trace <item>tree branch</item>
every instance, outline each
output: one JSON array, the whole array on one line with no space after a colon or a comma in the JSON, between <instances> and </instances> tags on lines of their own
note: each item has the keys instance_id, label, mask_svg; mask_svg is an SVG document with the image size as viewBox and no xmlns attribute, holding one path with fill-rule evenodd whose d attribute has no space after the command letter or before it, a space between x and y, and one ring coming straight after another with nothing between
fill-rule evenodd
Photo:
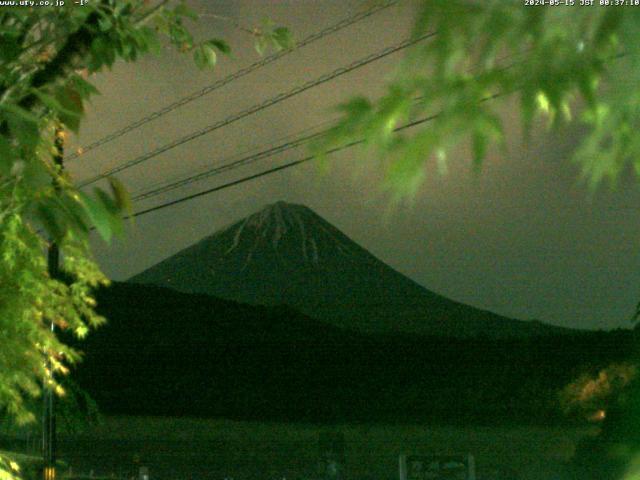
<instances>
[{"instance_id":1,"label":"tree branch","mask_svg":"<svg viewBox=\"0 0 640 480\"><path fill-rule=\"evenodd\" d=\"M168 4L170 0L163 0L160 2L154 7L142 16L141 18L136 21L136 25L143 25L162 9L162 8Z\"/></svg>"},{"instance_id":2,"label":"tree branch","mask_svg":"<svg viewBox=\"0 0 640 480\"><path fill-rule=\"evenodd\" d=\"M83 25L75 32L70 35L65 43L52 60L45 65L43 69L33 74L30 87L39 88L62 77L70 71L74 69L74 62L88 52L98 26L99 14L97 10L91 13L86 19ZM33 93L29 93L20 100L18 105L27 110L32 111L40 102L39 98ZM6 135L8 131L8 127L5 121L0 126L0 135ZM12 87L6 87L0 90L0 98L6 99L8 91ZM108 5L108 0L102 0L99 7Z\"/></svg>"},{"instance_id":3,"label":"tree branch","mask_svg":"<svg viewBox=\"0 0 640 480\"><path fill-rule=\"evenodd\" d=\"M76 69L74 63L80 58L88 52L98 26L99 13L95 10L87 18L85 22L80 29L70 35L65 43L52 60L41 70L35 73L32 78L31 86L36 89L45 85L53 82L62 77L70 71ZM38 101L38 97L33 94L29 94L22 99L19 104L23 108L30 110L35 106ZM102 0L101 5L107 5L107 0Z\"/></svg>"}]
</instances>

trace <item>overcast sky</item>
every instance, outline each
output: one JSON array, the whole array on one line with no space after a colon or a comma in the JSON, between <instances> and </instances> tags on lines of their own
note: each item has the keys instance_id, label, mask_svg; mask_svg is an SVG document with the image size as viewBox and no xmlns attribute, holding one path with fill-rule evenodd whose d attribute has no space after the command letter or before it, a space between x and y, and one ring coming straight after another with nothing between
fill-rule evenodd
<instances>
[{"instance_id":1,"label":"overcast sky","mask_svg":"<svg viewBox=\"0 0 640 480\"><path fill-rule=\"evenodd\" d=\"M551 132L538 125L529 144L525 145L515 122L509 121L509 151L490 154L479 177L472 174L468 152L462 146L451 159L447 176L439 175L434 164L425 166L429 176L412 204L390 207L390 199L381 188L381 163L357 149L334 155L329 173L322 173L312 162L138 218L126 241L108 247L100 241L95 242L96 257L107 274L121 281L221 228L279 199L307 205L385 262L427 288L461 302L520 319L537 319L559 325L586 328L630 327L629 319L640 296L640 222L640 196L636 182L625 177L615 191L603 189L590 198L587 188L579 182L579 169L567 159L580 134L570 127ZM210 1L188 2L207 17L195 28L198 38L217 36L229 40L234 58L222 58L214 71L199 72L188 57L166 50L160 58L147 58L134 65L117 65L113 71L94 77L102 95L93 100L79 138L72 139L72 146L86 145L260 59L252 47L253 38L210 14L228 17L250 27L266 16L289 27L299 40L372 4L345 0L270 1L246 0ZM361 22L303 48L67 164L76 179L83 180L393 44L405 39L411 24L411 5L390 7ZM282 143L282 139L325 124L335 116L331 107L355 94L378 95L403 55L394 54L174 149L118 174L134 194L224 163L249 150L258 151ZM306 156L303 146L245 168L226 173L144 201L135 206L136 211ZM515 107L508 102L500 107L506 119L513 120Z\"/></svg>"}]
</instances>

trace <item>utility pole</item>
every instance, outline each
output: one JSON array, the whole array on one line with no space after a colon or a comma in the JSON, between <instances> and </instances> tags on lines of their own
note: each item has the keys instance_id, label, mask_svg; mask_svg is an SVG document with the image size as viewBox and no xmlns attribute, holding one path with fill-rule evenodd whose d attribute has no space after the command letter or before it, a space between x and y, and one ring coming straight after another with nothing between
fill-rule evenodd
<instances>
[{"instance_id":1,"label":"utility pole","mask_svg":"<svg viewBox=\"0 0 640 480\"><path fill-rule=\"evenodd\" d=\"M43 480L56 480L56 427L55 404L55 395L48 378L45 378L43 388L43 440L42 444L43 450ZM57 175L61 173L63 168L64 142L64 130L61 126L57 126L55 132L55 151L53 156L54 166L57 171ZM60 272L59 268L60 252L59 246L55 241L51 241L48 250L48 270L49 274L52 279L60 279ZM46 365L47 375L53 376L51 361L49 356L47 356ZM60 187L56 177L53 181L54 190L58 191ZM55 323L51 320L50 328L53 335L55 329Z\"/></svg>"}]
</instances>

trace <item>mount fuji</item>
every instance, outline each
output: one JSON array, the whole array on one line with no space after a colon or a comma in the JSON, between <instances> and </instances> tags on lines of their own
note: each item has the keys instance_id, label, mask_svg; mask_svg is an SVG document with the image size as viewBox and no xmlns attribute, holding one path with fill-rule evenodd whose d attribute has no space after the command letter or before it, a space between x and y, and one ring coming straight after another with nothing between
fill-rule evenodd
<instances>
[{"instance_id":1,"label":"mount fuji","mask_svg":"<svg viewBox=\"0 0 640 480\"><path fill-rule=\"evenodd\" d=\"M515 320L459 303L428 290L385 264L307 207L280 201L211 235L131 278L129 282L167 287L183 292L205 294L254 305L288 305L311 317L340 327L367 333L433 335L437 336L507 338L566 333L570 330L533 321Z\"/></svg>"}]
</instances>

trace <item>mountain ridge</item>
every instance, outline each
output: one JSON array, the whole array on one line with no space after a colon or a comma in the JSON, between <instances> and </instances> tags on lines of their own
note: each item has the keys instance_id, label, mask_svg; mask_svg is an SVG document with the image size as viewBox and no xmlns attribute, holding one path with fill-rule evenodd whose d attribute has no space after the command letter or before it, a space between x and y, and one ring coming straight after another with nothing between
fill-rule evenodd
<instances>
[{"instance_id":1,"label":"mountain ridge","mask_svg":"<svg viewBox=\"0 0 640 480\"><path fill-rule=\"evenodd\" d=\"M413 333L423 335L512 337L564 332L572 330L541 323L512 319L460 303L428 290L384 263L306 206L279 201L210 235L131 278L129 282L164 286L188 293L201 293L255 305L287 305L309 316L343 328L370 333Z\"/></svg>"},{"instance_id":2,"label":"mountain ridge","mask_svg":"<svg viewBox=\"0 0 640 480\"><path fill-rule=\"evenodd\" d=\"M504 421L548 422L550 418L563 419L557 403L557 392L580 375L631 358L637 344L638 331L603 332L509 339L423 337L415 335L371 335L345 330L308 317L288 307L250 306L201 294L184 293L162 287L115 282L96 291L97 310L108 322L83 340L69 337L70 344L86 353L73 376L106 413L122 415L168 415L287 421L396 421L489 422L493 425Z\"/></svg>"}]
</instances>

